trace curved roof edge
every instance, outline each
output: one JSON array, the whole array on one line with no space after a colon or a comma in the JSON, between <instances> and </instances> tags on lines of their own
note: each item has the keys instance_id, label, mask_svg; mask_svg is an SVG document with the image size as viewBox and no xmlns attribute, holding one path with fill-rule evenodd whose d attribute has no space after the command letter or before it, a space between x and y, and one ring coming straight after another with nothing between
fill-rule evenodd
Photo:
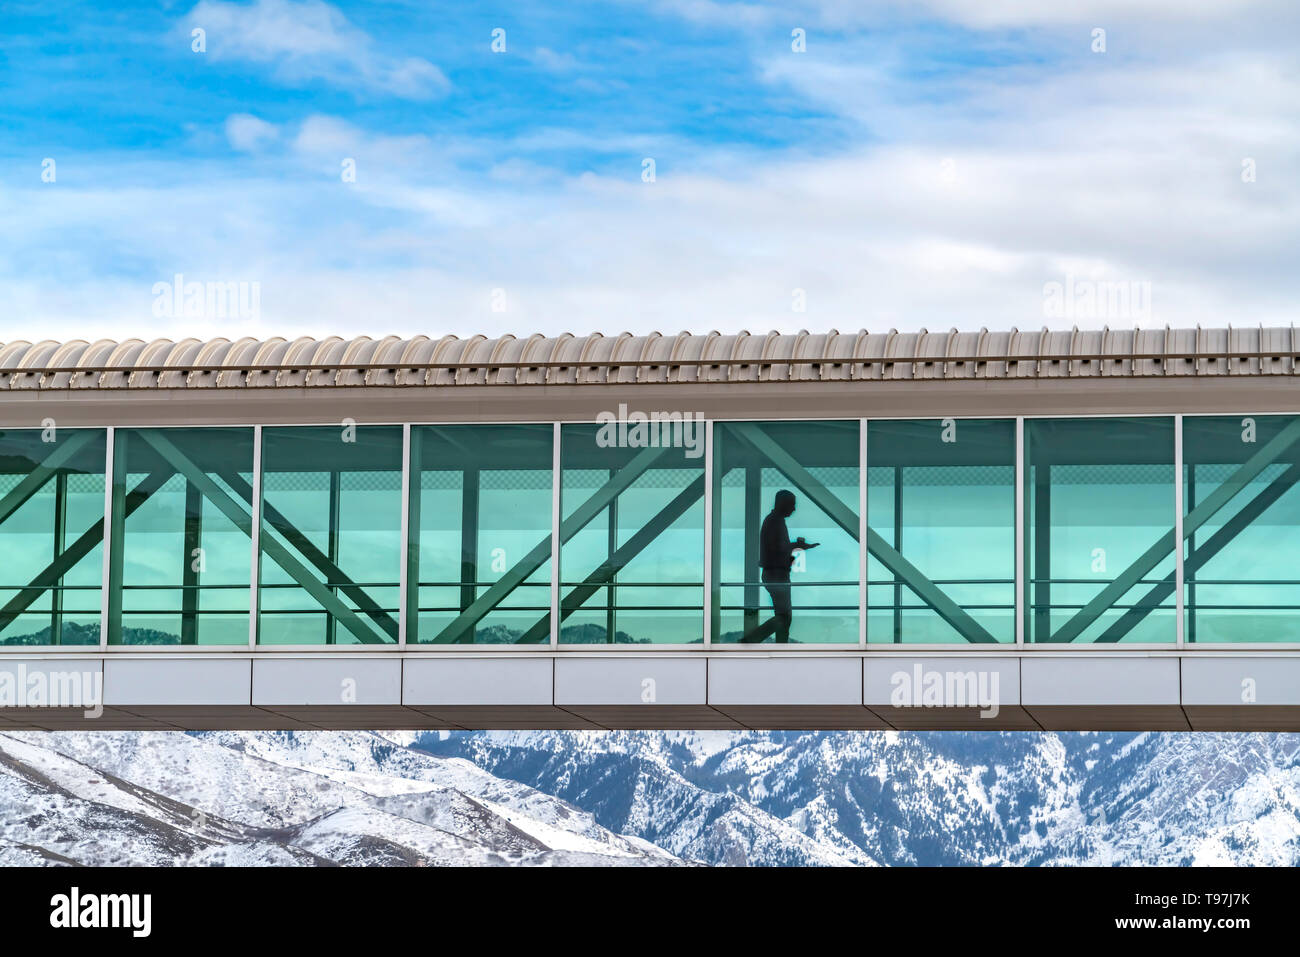
<instances>
[{"instance_id":1,"label":"curved roof edge","mask_svg":"<svg viewBox=\"0 0 1300 957\"><path fill-rule=\"evenodd\" d=\"M506 336L339 338L173 340L22 341L0 344L0 390L279 387L613 384L946 379L998 379L1115 376L1296 375L1300 353L1294 327L1226 328L1099 329L913 332L796 333L675 335Z\"/></svg>"}]
</instances>

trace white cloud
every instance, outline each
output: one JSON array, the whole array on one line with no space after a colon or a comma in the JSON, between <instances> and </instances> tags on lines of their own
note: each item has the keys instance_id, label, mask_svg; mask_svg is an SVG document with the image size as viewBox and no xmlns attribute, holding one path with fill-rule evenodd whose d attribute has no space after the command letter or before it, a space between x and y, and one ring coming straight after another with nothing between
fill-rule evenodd
<instances>
[{"instance_id":1,"label":"white cloud","mask_svg":"<svg viewBox=\"0 0 1300 957\"><path fill-rule=\"evenodd\" d=\"M108 161L79 180L114 185L89 190L67 183L17 188L0 195L0 219L23 228L0 228L0 283L23 326L49 336L231 334L232 330L151 318L150 285L179 271L200 281L261 281L262 321L251 334L469 334L827 328L1036 328L1044 323L1043 285L1071 275L1151 284L1153 313L1144 325L1289 324L1300 289L1293 259L1300 242L1300 84L1291 53L1223 46L1210 56L1071 67L1065 72L981 71L954 79L943 95L921 103L903 101L888 69L824 55L772 60L765 75L829 112L895 135L829 157L711 156L705 166L688 143L673 144L678 160L660 165L657 183L641 183L636 164L623 175L568 175L551 168L497 162L490 177L460 172L466 156L477 170L491 165L494 144L429 136L384 137L330 116L313 116L269 139L253 124L232 134L276 158L275 179L241 178L227 169ZM511 140L535 161L546 143L582 148L583 137L558 128ZM358 182L339 183L339 157L357 158ZM795 287L807 290L807 313L790 311ZM1257 160L1257 182L1240 179L1245 156ZM507 312L490 311L495 288L506 290ZM138 278L123 279L125 249Z\"/></svg>"},{"instance_id":2,"label":"white cloud","mask_svg":"<svg viewBox=\"0 0 1300 957\"><path fill-rule=\"evenodd\" d=\"M264 121L250 114L239 113L230 115L225 122L225 131L228 142L234 149L245 152L257 151L278 138L279 130L275 125Z\"/></svg>"},{"instance_id":3,"label":"white cloud","mask_svg":"<svg viewBox=\"0 0 1300 957\"><path fill-rule=\"evenodd\" d=\"M451 84L437 66L421 58L391 56L380 51L367 33L349 22L339 9L320 0L257 0L248 6L222 0L201 0L184 20L185 33L197 27L206 31L208 55L218 60L227 59L274 65L275 74L285 83L300 85L319 80L340 87L416 100L442 96Z\"/></svg>"},{"instance_id":4,"label":"white cloud","mask_svg":"<svg viewBox=\"0 0 1300 957\"><path fill-rule=\"evenodd\" d=\"M544 46L536 49L529 54L529 59L540 68L554 73L566 73L571 72L579 68L580 64L576 57L569 53L561 51L556 51Z\"/></svg>"}]
</instances>

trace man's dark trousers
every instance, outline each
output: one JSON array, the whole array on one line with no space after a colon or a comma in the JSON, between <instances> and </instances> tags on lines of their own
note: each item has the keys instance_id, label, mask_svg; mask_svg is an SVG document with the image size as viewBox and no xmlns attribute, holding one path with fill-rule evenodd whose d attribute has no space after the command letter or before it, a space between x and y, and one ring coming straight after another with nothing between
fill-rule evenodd
<instances>
[{"instance_id":1,"label":"man's dark trousers","mask_svg":"<svg viewBox=\"0 0 1300 957\"><path fill-rule=\"evenodd\" d=\"M739 640L743 643L756 643L764 641L768 636L775 634L776 643L788 643L792 617L792 609L790 575L789 570L762 569L762 581L771 599L773 610L773 617Z\"/></svg>"}]
</instances>

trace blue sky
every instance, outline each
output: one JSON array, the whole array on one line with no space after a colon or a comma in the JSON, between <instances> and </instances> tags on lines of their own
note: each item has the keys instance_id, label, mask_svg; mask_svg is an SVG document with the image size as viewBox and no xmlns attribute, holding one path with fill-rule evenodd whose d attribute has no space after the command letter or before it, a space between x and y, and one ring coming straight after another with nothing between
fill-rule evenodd
<instances>
[{"instance_id":1,"label":"blue sky","mask_svg":"<svg viewBox=\"0 0 1300 957\"><path fill-rule=\"evenodd\" d=\"M1002 327L1044 325L1044 284L1066 280L1148 284L1152 308L1136 315L1077 317L1080 325L1288 324L1294 316L1300 243L1300 14L1276 0L1140 0L1045 4L1019 0L761 4L700 0L598 3L325 3L320 0L203 1L196 4L7 4L0 26L0 267L1 339L154 336L497 333ZM179 272L190 282L258 282L261 304L255 316L158 316L154 288ZM805 31L806 51L791 49L794 29ZM505 52L491 50L495 29L505 30Z\"/></svg>"}]
</instances>

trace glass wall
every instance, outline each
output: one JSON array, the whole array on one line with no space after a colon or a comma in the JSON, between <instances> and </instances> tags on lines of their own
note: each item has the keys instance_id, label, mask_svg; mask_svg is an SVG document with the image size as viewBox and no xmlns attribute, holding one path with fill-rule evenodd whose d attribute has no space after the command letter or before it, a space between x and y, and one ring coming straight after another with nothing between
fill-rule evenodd
<instances>
[{"instance_id":1,"label":"glass wall","mask_svg":"<svg viewBox=\"0 0 1300 957\"><path fill-rule=\"evenodd\" d=\"M411 491L408 552L408 643L538 644L550 642L551 529L553 470L553 426L547 425L490 425L414 426L411 431Z\"/></svg>"},{"instance_id":2,"label":"glass wall","mask_svg":"<svg viewBox=\"0 0 1300 957\"><path fill-rule=\"evenodd\" d=\"M51 429L0 430L0 542L3 546L3 570L0 574L0 646L98 645L100 641L104 530L106 435L105 430Z\"/></svg>"},{"instance_id":3,"label":"glass wall","mask_svg":"<svg viewBox=\"0 0 1300 957\"><path fill-rule=\"evenodd\" d=\"M259 642L266 644L382 644L398 642L399 575L402 555L401 530L402 427L346 425L263 429L259 594Z\"/></svg>"},{"instance_id":4,"label":"glass wall","mask_svg":"<svg viewBox=\"0 0 1300 957\"><path fill-rule=\"evenodd\" d=\"M108 638L110 644L248 645L253 467L253 428L205 428L201 429L116 429L114 435L113 521Z\"/></svg>"},{"instance_id":5,"label":"glass wall","mask_svg":"<svg viewBox=\"0 0 1300 957\"><path fill-rule=\"evenodd\" d=\"M402 426L265 427L262 435L257 569L253 569L255 429L247 427L113 429L110 550L104 555L106 429L0 429L0 646L95 646L103 630L110 645L241 646L247 642L251 578L256 578L257 641L277 645L392 645L404 614L409 644L538 646L550 642L553 575L560 590L559 641L571 645L700 645L708 630L714 644L858 644L862 600L870 645L1007 645L1015 641L1015 420L1005 419L872 420L866 424L867 541L858 542L862 435L859 421L714 421L711 475L701 420L626 414L619 420L564 424L559 433L559 490L553 488L557 450L554 424L411 426L408 501L403 502ZM1175 476L1175 416L1026 419L1023 474L1024 639L1039 644L1170 644L1177 640L1175 512L1179 480L1183 499L1184 633L1187 643L1300 643L1300 484L1300 416L1184 416L1181 476ZM558 498L560 568L552 567L552 510ZM704 526L706 483L712 481L713 522ZM710 593L705 596L705 553L711 554Z\"/></svg>"},{"instance_id":6,"label":"glass wall","mask_svg":"<svg viewBox=\"0 0 1300 957\"><path fill-rule=\"evenodd\" d=\"M705 443L705 422L679 416L674 420L640 420L634 416L597 425L562 426L561 549L561 643L598 644L703 643Z\"/></svg>"},{"instance_id":7,"label":"glass wall","mask_svg":"<svg viewBox=\"0 0 1300 957\"><path fill-rule=\"evenodd\" d=\"M1300 465L1300 419L1288 416L1220 417L1184 417L1183 428L1185 640L1190 643L1237 642L1300 642Z\"/></svg>"},{"instance_id":8,"label":"glass wall","mask_svg":"<svg viewBox=\"0 0 1300 957\"><path fill-rule=\"evenodd\" d=\"M868 641L874 643L978 643L1015 642L1015 420L937 420L875 421L868 423Z\"/></svg>"},{"instance_id":9,"label":"glass wall","mask_svg":"<svg viewBox=\"0 0 1300 957\"><path fill-rule=\"evenodd\" d=\"M859 639L859 513L860 425L855 421L719 423L714 424L714 491L712 630L715 643L857 643ZM810 549L794 548L803 542L818 546Z\"/></svg>"},{"instance_id":10,"label":"glass wall","mask_svg":"<svg viewBox=\"0 0 1300 957\"><path fill-rule=\"evenodd\" d=\"M1172 417L1115 418L1027 420L1025 424L1025 548L1027 585L1026 640L1041 643L1164 643L1176 641L1174 587L1174 421Z\"/></svg>"}]
</instances>

